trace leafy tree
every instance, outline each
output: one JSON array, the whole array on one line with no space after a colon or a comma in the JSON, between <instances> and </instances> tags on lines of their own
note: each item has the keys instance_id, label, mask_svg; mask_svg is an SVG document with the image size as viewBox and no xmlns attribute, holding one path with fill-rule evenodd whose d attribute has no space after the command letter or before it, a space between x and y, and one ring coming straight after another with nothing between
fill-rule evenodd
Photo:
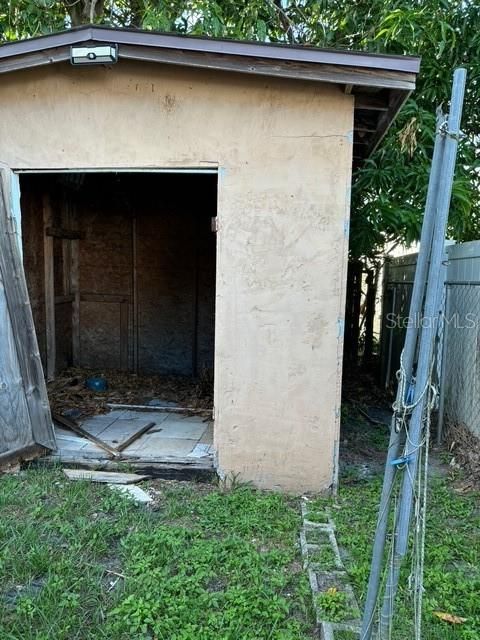
<instances>
[{"instance_id":1,"label":"leafy tree","mask_svg":"<svg viewBox=\"0 0 480 640\"><path fill-rule=\"evenodd\" d=\"M422 66L417 89L404 108L377 151L356 174L352 196L351 257L357 259L376 259L390 242L412 243L418 237L425 198L435 127L434 107L448 101L452 71L455 66L465 65L469 72L469 88L467 92L463 127L466 137L461 146L450 221L450 233L453 238L466 240L478 237L480 225L477 140L479 131L480 95L477 90L480 71L480 3L476 0L358 0L353 3L342 0L128 0L0 0L0 38L4 40L20 39L90 22L214 36L264 40L422 56Z\"/></svg>"}]
</instances>

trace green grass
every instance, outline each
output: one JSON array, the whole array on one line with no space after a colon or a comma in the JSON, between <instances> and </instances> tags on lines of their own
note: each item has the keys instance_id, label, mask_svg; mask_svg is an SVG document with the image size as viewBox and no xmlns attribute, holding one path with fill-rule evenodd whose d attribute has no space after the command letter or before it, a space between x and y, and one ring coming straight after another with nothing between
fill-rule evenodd
<instances>
[{"instance_id":1,"label":"green grass","mask_svg":"<svg viewBox=\"0 0 480 640\"><path fill-rule=\"evenodd\" d=\"M480 636L480 510L478 495L459 495L452 490L447 479L437 478L431 481L429 493L424 586L426 591L424 597L423 636L426 640L478 640ZM370 565L372 540L375 528L381 480L377 478L352 486L343 486L340 490L337 508L333 514L337 527L337 541L345 553L344 561L361 607L364 598ZM410 563L409 558L402 576L395 623L395 630L392 640L411 640L413 636L411 623L412 615L412 600L406 588L406 584ZM462 625L453 625L441 621L433 614L434 610L450 613L468 619Z\"/></svg>"},{"instance_id":2,"label":"green grass","mask_svg":"<svg viewBox=\"0 0 480 640\"><path fill-rule=\"evenodd\" d=\"M313 550L309 549L308 556L311 565L318 565L318 569L322 571L329 571L337 569L336 560L334 552L328 541L317 549Z\"/></svg>"},{"instance_id":3,"label":"green grass","mask_svg":"<svg viewBox=\"0 0 480 640\"><path fill-rule=\"evenodd\" d=\"M311 637L313 619L308 581L302 569L298 547L299 515L298 504L277 494L257 492L243 486L229 492L178 483L158 483L160 498L157 510L141 508L124 496L114 493L107 487L86 482L68 482L59 470L44 470L31 468L16 476L0 476L0 640L21 640L103 639L128 640L218 640L299 640Z\"/></svg>"},{"instance_id":4,"label":"green grass","mask_svg":"<svg viewBox=\"0 0 480 640\"><path fill-rule=\"evenodd\" d=\"M159 501L156 510L145 509L102 485L67 481L59 470L28 469L17 476L0 476L0 640L148 640L305 640L311 637L313 620L308 582L302 568L297 545L300 522L298 502L274 493L263 493L241 486L231 491L180 483L158 483ZM425 640L478 640L480 636L480 511L478 495L456 495L445 479L434 479L429 495L423 634ZM322 497L310 502L310 508L321 513L328 504L337 525L337 539L344 552L344 562L361 605L365 593L381 480L376 479L341 487L337 505ZM411 640L412 600L405 587L409 562L403 575L393 640ZM450 625L433 616L434 610L448 612L467 619L462 625ZM341 617L345 603L329 602L322 603L333 617Z\"/></svg>"},{"instance_id":5,"label":"green grass","mask_svg":"<svg viewBox=\"0 0 480 640\"><path fill-rule=\"evenodd\" d=\"M328 514L324 512L313 510L309 510L307 516L307 520L311 522L316 523L324 524L328 523Z\"/></svg>"}]
</instances>

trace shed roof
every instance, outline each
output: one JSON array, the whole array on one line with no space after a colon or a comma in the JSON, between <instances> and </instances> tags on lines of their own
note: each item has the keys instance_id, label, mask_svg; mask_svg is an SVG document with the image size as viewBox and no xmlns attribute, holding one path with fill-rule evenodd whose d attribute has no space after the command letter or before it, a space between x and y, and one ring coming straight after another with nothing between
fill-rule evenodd
<instances>
[{"instance_id":1,"label":"shed roof","mask_svg":"<svg viewBox=\"0 0 480 640\"><path fill-rule=\"evenodd\" d=\"M118 58L202 68L241 73L331 83L341 86L342 90L354 96L355 100L353 161L356 168L375 149L408 96L414 88L420 64L419 58L291 45L230 40L88 25L53 34L4 44L0 48L0 74L27 68L70 61L70 46L82 44L117 44Z\"/></svg>"}]
</instances>

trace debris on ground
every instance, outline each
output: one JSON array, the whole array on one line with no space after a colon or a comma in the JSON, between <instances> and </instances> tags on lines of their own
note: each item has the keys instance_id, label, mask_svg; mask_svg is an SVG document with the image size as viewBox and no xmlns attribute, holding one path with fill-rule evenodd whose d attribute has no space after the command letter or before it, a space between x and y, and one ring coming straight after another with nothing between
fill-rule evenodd
<instances>
[{"instance_id":1,"label":"debris on ground","mask_svg":"<svg viewBox=\"0 0 480 640\"><path fill-rule=\"evenodd\" d=\"M118 491L130 497L135 501L141 504L148 504L153 502L153 498L145 491L136 485L134 484L107 484L113 490Z\"/></svg>"},{"instance_id":2,"label":"debris on ground","mask_svg":"<svg viewBox=\"0 0 480 640\"><path fill-rule=\"evenodd\" d=\"M39 577L32 580L27 584L23 585L16 585L2 594L1 598L6 606L8 608L15 609L21 599L32 599L39 595L44 586L46 579L43 577Z\"/></svg>"},{"instance_id":3,"label":"debris on ground","mask_svg":"<svg viewBox=\"0 0 480 640\"><path fill-rule=\"evenodd\" d=\"M375 367L372 372L368 372L359 367L351 366L344 368L342 384L342 402L346 397L350 402L367 406L390 409L394 396L390 390L386 390L379 385Z\"/></svg>"},{"instance_id":4,"label":"debris on ground","mask_svg":"<svg viewBox=\"0 0 480 640\"><path fill-rule=\"evenodd\" d=\"M75 481L88 481L102 483L127 485L125 484L133 484L150 478L150 475L143 475L132 473L97 471L77 469L63 469L63 472L68 479Z\"/></svg>"},{"instance_id":5,"label":"debris on ground","mask_svg":"<svg viewBox=\"0 0 480 640\"><path fill-rule=\"evenodd\" d=\"M210 372L205 371L196 379L185 376L163 375L144 376L117 370L102 371L82 368L68 368L58 375L48 386L48 393L52 411L77 419L92 415L105 413L109 411L108 403L117 403L158 406L177 406L198 409L210 409L213 405L213 378ZM85 382L92 378L105 379L106 391L99 391L88 388Z\"/></svg>"},{"instance_id":6,"label":"debris on ground","mask_svg":"<svg viewBox=\"0 0 480 640\"><path fill-rule=\"evenodd\" d=\"M341 473L354 480L358 474L360 479L375 474L383 468L388 442L390 423L392 413L391 404L392 399L387 394L378 384L375 375L364 372L355 367L345 368L342 389L342 403L340 453Z\"/></svg>"},{"instance_id":7,"label":"debris on ground","mask_svg":"<svg viewBox=\"0 0 480 640\"><path fill-rule=\"evenodd\" d=\"M120 458L121 454L119 450L111 446L107 443L84 429L76 421L66 417L54 411L53 410L52 415L54 421L70 430L78 436L94 443L98 447L109 454L109 456L116 458Z\"/></svg>"},{"instance_id":8,"label":"debris on ground","mask_svg":"<svg viewBox=\"0 0 480 640\"><path fill-rule=\"evenodd\" d=\"M447 432L446 441L450 457L449 463L451 467L462 471L462 479L457 488L462 491L466 491L480 488L480 439L476 436L464 425L451 422L447 424Z\"/></svg>"}]
</instances>

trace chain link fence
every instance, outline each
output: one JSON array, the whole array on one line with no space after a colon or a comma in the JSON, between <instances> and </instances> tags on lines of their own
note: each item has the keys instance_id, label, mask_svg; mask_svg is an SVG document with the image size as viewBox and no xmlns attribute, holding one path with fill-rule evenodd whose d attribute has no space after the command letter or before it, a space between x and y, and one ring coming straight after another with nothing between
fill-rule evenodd
<instances>
[{"instance_id":1,"label":"chain link fence","mask_svg":"<svg viewBox=\"0 0 480 640\"><path fill-rule=\"evenodd\" d=\"M441 377L441 405L442 418L451 422L466 425L475 435L480 436L480 328L479 324L480 314L480 282L449 282L446 286L443 357Z\"/></svg>"},{"instance_id":2,"label":"chain link fence","mask_svg":"<svg viewBox=\"0 0 480 640\"><path fill-rule=\"evenodd\" d=\"M440 436L444 422L465 425L475 436L480 436L480 241L447 247L446 284L441 303L435 351L434 378L440 392L438 419L438 428ZM391 260L385 269L384 280L381 332L381 378L385 388L394 388L408 322L421 322L418 318L409 318L409 312L416 261L416 254Z\"/></svg>"}]
</instances>

